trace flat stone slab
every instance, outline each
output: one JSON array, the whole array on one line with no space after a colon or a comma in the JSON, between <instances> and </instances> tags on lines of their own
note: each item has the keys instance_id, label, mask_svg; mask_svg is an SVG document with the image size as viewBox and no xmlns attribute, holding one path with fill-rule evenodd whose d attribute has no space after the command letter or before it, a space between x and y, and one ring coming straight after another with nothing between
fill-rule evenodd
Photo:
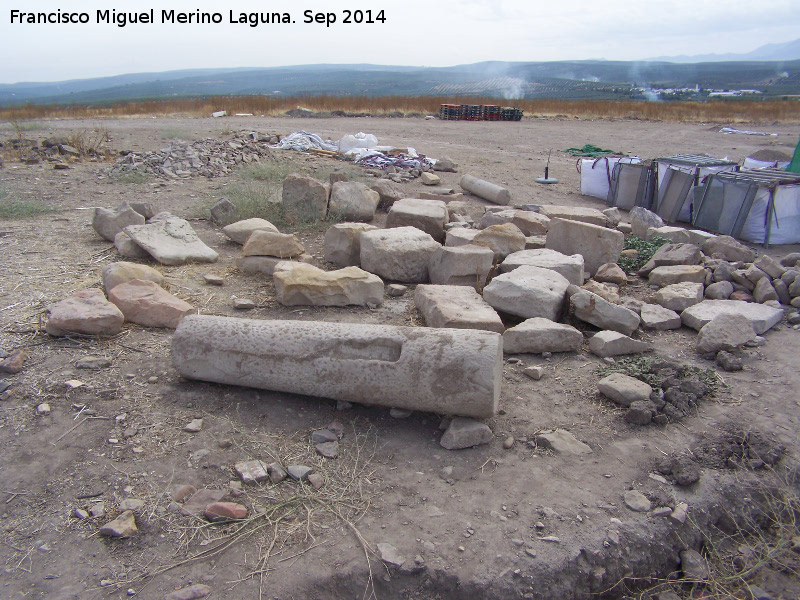
<instances>
[{"instance_id":1,"label":"flat stone slab","mask_svg":"<svg viewBox=\"0 0 800 600\"><path fill-rule=\"evenodd\" d=\"M102 291L96 288L90 288L76 292L71 296L47 307L49 315L46 330L48 334L55 336L65 336L70 334L97 335L115 335L120 332L124 321L123 313L112 303L108 301Z\"/></svg>"},{"instance_id":2,"label":"flat stone slab","mask_svg":"<svg viewBox=\"0 0 800 600\"><path fill-rule=\"evenodd\" d=\"M298 238L293 234L286 234L269 230L261 229L253 232L249 237L242 249L243 256L272 256L282 258L290 258L299 256L305 253L305 248Z\"/></svg>"},{"instance_id":3,"label":"flat stone slab","mask_svg":"<svg viewBox=\"0 0 800 600\"><path fill-rule=\"evenodd\" d=\"M241 256L236 259L235 263L237 268L244 272L255 273L259 273L272 276L282 263L304 263L309 264L313 262L313 257L307 253L302 255L288 259L269 256Z\"/></svg>"},{"instance_id":4,"label":"flat stone slab","mask_svg":"<svg viewBox=\"0 0 800 600\"><path fill-rule=\"evenodd\" d=\"M252 233L257 230L266 230L274 232L278 232L277 227L267 220L260 218L251 218L232 223L222 228L223 233L231 240L239 244L245 244Z\"/></svg>"},{"instance_id":5,"label":"flat stone slab","mask_svg":"<svg viewBox=\"0 0 800 600\"><path fill-rule=\"evenodd\" d=\"M669 243L659 247L648 262L637 272L640 276L646 276L657 267L677 265L696 265L700 263L702 258L702 254L699 247L693 244L679 243Z\"/></svg>"},{"instance_id":6,"label":"flat stone slab","mask_svg":"<svg viewBox=\"0 0 800 600\"><path fill-rule=\"evenodd\" d=\"M474 238L481 232L479 230L468 228L459 228L461 227L451 229L446 233L445 246L450 247L456 247L474 243Z\"/></svg>"},{"instance_id":7,"label":"flat stone slab","mask_svg":"<svg viewBox=\"0 0 800 600\"><path fill-rule=\"evenodd\" d=\"M158 271L150 266L123 261L119 261L105 266L102 271L102 278L104 290L107 293L117 285L135 279L151 281L161 286L164 284L164 276Z\"/></svg>"},{"instance_id":8,"label":"flat stone slab","mask_svg":"<svg viewBox=\"0 0 800 600\"><path fill-rule=\"evenodd\" d=\"M444 285L417 285L414 297L415 306L422 314L426 324L431 327L442 328L479 329L503 333L504 327L500 317L492 307L471 287Z\"/></svg>"},{"instance_id":9,"label":"flat stone slab","mask_svg":"<svg viewBox=\"0 0 800 600\"><path fill-rule=\"evenodd\" d=\"M502 377L502 336L493 332L467 329L445 329L305 321L258 320L212 316L189 315L182 320L172 339L172 361L179 373L186 378L375 405L488 419L496 413Z\"/></svg>"},{"instance_id":10,"label":"flat stone slab","mask_svg":"<svg viewBox=\"0 0 800 600\"><path fill-rule=\"evenodd\" d=\"M608 219L602 211L596 209L584 207L575 207L559 205L544 205L540 207L539 214L551 219L558 218L591 224L603 227L608 226Z\"/></svg>"},{"instance_id":11,"label":"flat stone slab","mask_svg":"<svg viewBox=\"0 0 800 600\"><path fill-rule=\"evenodd\" d=\"M705 268L701 265L672 265L670 266L661 266L657 267L650 272L648 281L652 285L657 285L663 287L669 285L687 282L704 283L706 275Z\"/></svg>"},{"instance_id":12,"label":"flat stone slab","mask_svg":"<svg viewBox=\"0 0 800 600\"><path fill-rule=\"evenodd\" d=\"M724 313L717 316L699 330L696 340L696 349L700 354L716 353L722 350L727 351L733 350L755 339L756 335L751 321L742 314L732 313Z\"/></svg>"},{"instance_id":13,"label":"flat stone slab","mask_svg":"<svg viewBox=\"0 0 800 600\"><path fill-rule=\"evenodd\" d=\"M679 313L691 306L695 305L703 300L704 296L704 287L702 283L684 282L665 286L656 293L656 300L658 304L665 308Z\"/></svg>"},{"instance_id":14,"label":"flat stone slab","mask_svg":"<svg viewBox=\"0 0 800 600\"><path fill-rule=\"evenodd\" d=\"M677 329L681 327L682 323L680 315L676 312L656 304L643 304L640 313L641 322L642 326L649 329L662 330L666 330Z\"/></svg>"},{"instance_id":15,"label":"flat stone slab","mask_svg":"<svg viewBox=\"0 0 800 600\"><path fill-rule=\"evenodd\" d=\"M143 326L165 328L175 328L185 315L195 312L195 307L169 293L154 282L135 279L115 286L109 293L109 301L113 302L121 311L124 315L126 320Z\"/></svg>"},{"instance_id":16,"label":"flat stone slab","mask_svg":"<svg viewBox=\"0 0 800 600\"><path fill-rule=\"evenodd\" d=\"M201 241L191 226L186 220L172 216L168 216L156 221L142 225L129 225L123 229L138 245L144 249L160 263L166 265L180 265L189 262L217 262L219 254Z\"/></svg>"},{"instance_id":17,"label":"flat stone slab","mask_svg":"<svg viewBox=\"0 0 800 600\"><path fill-rule=\"evenodd\" d=\"M756 334L760 335L767 331L782 320L784 314L783 310L764 305L736 300L706 300L688 308L681 313L681 317L683 324L698 331L717 316L721 314L740 314L746 317L751 323Z\"/></svg>"},{"instance_id":18,"label":"flat stone slab","mask_svg":"<svg viewBox=\"0 0 800 600\"><path fill-rule=\"evenodd\" d=\"M495 261L501 261L511 254L525 249L526 238L519 228L511 223L504 223L490 226L478 232L474 237L472 243L490 248L494 253Z\"/></svg>"},{"instance_id":19,"label":"flat stone slab","mask_svg":"<svg viewBox=\"0 0 800 600\"><path fill-rule=\"evenodd\" d=\"M651 386L633 377L620 373L613 373L598 382L598 389L602 395L623 406L628 407L634 402L648 400L652 391Z\"/></svg>"},{"instance_id":20,"label":"flat stone slab","mask_svg":"<svg viewBox=\"0 0 800 600\"><path fill-rule=\"evenodd\" d=\"M555 322L545 318L531 318L516 326L508 329L503 334L504 353L509 354L529 353L536 354L547 352L564 352L577 351L583 345L583 336L581 332L572 326Z\"/></svg>"},{"instance_id":21,"label":"flat stone slab","mask_svg":"<svg viewBox=\"0 0 800 600\"><path fill-rule=\"evenodd\" d=\"M384 282L377 276L354 266L328 272L311 265L300 263L294 263L291 269L284 270L276 269L273 276L277 301L286 306L310 305L315 306L345 306L350 305L377 306L383 303Z\"/></svg>"},{"instance_id":22,"label":"flat stone slab","mask_svg":"<svg viewBox=\"0 0 800 600\"><path fill-rule=\"evenodd\" d=\"M619 231L583 222L554 218L550 223L547 235L546 247L560 252L567 255L579 254L583 256L585 270L593 275L602 264L617 262L623 249L624 235Z\"/></svg>"},{"instance_id":23,"label":"flat stone slab","mask_svg":"<svg viewBox=\"0 0 800 600\"><path fill-rule=\"evenodd\" d=\"M132 225L143 225L146 218L137 212L127 203L124 203L115 209L110 209L99 207L95 209L92 225L96 232L102 237L109 241L114 242L116 235L126 227Z\"/></svg>"},{"instance_id":24,"label":"flat stone slab","mask_svg":"<svg viewBox=\"0 0 800 600\"><path fill-rule=\"evenodd\" d=\"M626 335L631 335L638 327L640 323L640 318L638 314L626 308L609 302L597 295L585 290L579 290L570 297L570 303L574 309L576 318L594 325L602 329L610 329Z\"/></svg>"},{"instance_id":25,"label":"flat stone slab","mask_svg":"<svg viewBox=\"0 0 800 600\"><path fill-rule=\"evenodd\" d=\"M592 337L589 342L589 350L594 354L604 358L639 353L651 350L649 345L645 343L631 338L618 332L606 330L599 332Z\"/></svg>"},{"instance_id":26,"label":"flat stone slab","mask_svg":"<svg viewBox=\"0 0 800 600\"><path fill-rule=\"evenodd\" d=\"M593 453L592 449L586 444L576 439L570 432L560 429L539 433L536 437L536 444L560 454L583 455Z\"/></svg>"},{"instance_id":27,"label":"flat stone slab","mask_svg":"<svg viewBox=\"0 0 800 600\"><path fill-rule=\"evenodd\" d=\"M558 319L562 310L566 291L570 284L568 280L557 272L539 267L523 266L496 277L484 288L483 297L491 306L497 310L526 318L541 317L554 321Z\"/></svg>"},{"instance_id":28,"label":"flat stone slab","mask_svg":"<svg viewBox=\"0 0 800 600\"><path fill-rule=\"evenodd\" d=\"M534 266L552 270L561 274L571 283L577 285L583 285L584 267L584 258L579 254L568 256L552 249L543 248L539 249L524 250L508 255L501 264L501 271L505 273L513 270L521 266Z\"/></svg>"}]
</instances>

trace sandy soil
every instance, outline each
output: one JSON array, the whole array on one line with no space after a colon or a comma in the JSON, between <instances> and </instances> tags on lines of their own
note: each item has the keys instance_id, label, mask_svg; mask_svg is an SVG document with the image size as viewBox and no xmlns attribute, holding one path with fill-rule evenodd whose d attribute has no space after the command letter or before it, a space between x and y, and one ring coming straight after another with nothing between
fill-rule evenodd
<instances>
[{"instance_id":1,"label":"sandy soil","mask_svg":"<svg viewBox=\"0 0 800 600\"><path fill-rule=\"evenodd\" d=\"M257 319L273 318L422 325L409 293L373 309L282 308L275 300L271 279L237 272L233 263L240 250L204 217L204 210L236 177L127 183L97 177L104 164L84 161L66 170L9 162L0 171L0 185L15 195L57 206L61 211L32 219L0 222L0 350L28 349L29 357L21 374L4 376L12 385L0 406L0 598L161 598L170 591L197 583L210 585L213 598L492 598L582 598L598 593L625 595L624 577L661 579L677 569L680 549L697 548L719 518L747 503L750 485L766 475L714 466L712 450L733 431L757 431L788 450L779 474L794 467L798 456L800 333L783 324L768 333L766 346L748 350L744 372L719 374L727 385L688 419L659 428L626 425L619 410L596 394L598 360L586 351L547 358L527 354L505 364L500 415L488 421L495 439L486 446L452 452L439 446L440 416L416 413L405 419L391 419L388 410L358 405L341 411L333 401L181 380L169 362L170 331L128 325L112 340L50 338L40 330L45 307L77 290L99 285L101 268L118 259L115 249L92 231L92 206L114 207L123 201L148 201L191 221L201 238L221 253L218 264L161 268L173 292L208 314L243 316L231 306L232 295L253 298L259 306L244 316ZM466 171L507 186L516 205L528 203L605 207L601 201L581 196L575 160L558 150L590 143L646 158L699 152L737 160L765 148L791 153L800 132L800 124L736 126L780 134L775 137L720 134L721 124L676 124L638 121L526 119L519 123L479 123L392 119L139 118L96 121L46 121L25 137L42 138L99 126L108 128L115 149L142 151L163 147L176 132L190 140L244 130L285 133L302 129L335 139L360 131L376 134L382 144L412 147L434 158L447 154L460 164L459 173L441 173L445 184L454 187ZM245 524L214 525L174 512L169 492L175 483L229 490L235 462L249 458L306 464L324 474L324 488L293 484L247 486L239 498L257 516ZM701 481L685 489L649 477L661 457L699 446L707 449ZM661 333L639 332L659 356L705 368L714 367L694 353L694 333L685 329ZM124 541L99 537L98 526L115 516L124 498L144 499L137 535ZM528 444L538 431L565 428L594 451L586 456L558 455ZM627 510L621 496L628 489L642 490L658 505L689 504L687 523ZM334 421L345 426L340 458L330 461L316 455L309 433ZM757 582L777 598L797 598L797 580L766 569ZM400 570L384 566L374 553L379 542L391 544L416 567ZM324 175L336 166L331 159L287 152L289 157ZM101 371L78 370L74 363L86 354L107 356L113 365ZM550 172L560 184L538 186L549 148L554 148ZM302 237L322 267L321 232ZM102 505L104 515L95 519L76 520L74 510ZM546 376L537 382L521 374L525 366L543 364ZM227 276L223 288L205 285L201 276L211 272ZM184 424L203 417L203 431L186 434ZM650 292L643 281L626 292L641 296ZM767 252L778 257L798 248L772 247ZM64 383L74 378L86 385L69 390ZM43 401L52 407L48 415L35 414ZM470 197L477 217L485 203ZM423 187L415 182L405 184L411 195ZM510 450L501 445L509 435L517 440Z\"/></svg>"}]
</instances>

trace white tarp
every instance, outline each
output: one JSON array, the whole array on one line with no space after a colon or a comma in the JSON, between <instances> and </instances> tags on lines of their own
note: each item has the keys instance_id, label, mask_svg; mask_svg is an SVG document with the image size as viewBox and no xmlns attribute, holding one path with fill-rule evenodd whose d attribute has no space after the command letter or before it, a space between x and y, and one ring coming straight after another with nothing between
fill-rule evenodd
<instances>
[{"instance_id":1,"label":"white tarp","mask_svg":"<svg viewBox=\"0 0 800 600\"><path fill-rule=\"evenodd\" d=\"M620 162L633 164L637 164L641 162L640 157L622 157L610 156L596 159L590 158L586 158L582 159L580 164L581 184L581 194L598 198L605 201L608 197L612 172L615 165Z\"/></svg>"},{"instance_id":2,"label":"white tarp","mask_svg":"<svg viewBox=\"0 0 800 600\"><path fill-rule=\"evenodd\" d=\"M663 182L665 176L668 168L679 170L686 173L695 173L695 165L685 165L666 162L658 162L658 182ZM698 183L702 184L705 177L709 174L736 170L736 165L722 165L718 166L711 166L699 167L699 179ZM693 192L691 189L687 196L688 201L684 202L677 220L683 222L691 222L691 201L693 197Z\"/></svg>"}]
</instances>

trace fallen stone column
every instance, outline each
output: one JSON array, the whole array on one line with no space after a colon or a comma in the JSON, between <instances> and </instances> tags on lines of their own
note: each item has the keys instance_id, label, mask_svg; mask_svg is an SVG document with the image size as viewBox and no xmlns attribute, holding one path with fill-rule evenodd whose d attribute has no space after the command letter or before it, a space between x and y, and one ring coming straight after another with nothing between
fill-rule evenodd
<instances>
[{"instance_id":1,"label":"fallen stone column","mask_svg":"<svg viewBox=\"0 0 800 600\"><path fill-rule=\"evenodd\" d=\"M499 205L508 205L511 199L509 191L505 188L467 174L462 177L459 184L463 189L483 199Z\"/></svg>"},{"instance_id":2,"label":"fallen stone column","mask_svg":"<svg viewBox=\"0 0 800 600\"><path fill-rule=\"evenodd\" d=\"M443 329L300 321L273 321L211 316L190 315L181 320L172 341L172 362L179 373L186 378L391 407L479 418L491 418L497 411L502 375L502 336L493 332L474 330Z\"/></svg>"}]
</instances>

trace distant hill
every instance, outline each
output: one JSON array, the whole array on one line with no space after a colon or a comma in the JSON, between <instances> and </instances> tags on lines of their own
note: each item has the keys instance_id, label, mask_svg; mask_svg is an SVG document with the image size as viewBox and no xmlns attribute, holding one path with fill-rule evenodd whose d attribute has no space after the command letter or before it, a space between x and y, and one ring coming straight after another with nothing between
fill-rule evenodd
<instances>
[{"instance_id":1,"label":"distant hill","mask_svg":"<svg viewBox=\"0 0 800 600\"><path fill-rule=\"evenodd\" d=\"M765 44L748 53L740 54L710 54L689 56L685 55L656 57L648 60L655 61L682 63L715 62L730 61L792 61L800 59L800 38L790 42Z\"/></svg>"},{"instance_id":2,"label":"distant hill","mask_svg":"<svg viewBox=\"0 0 800 600\"><path fill-rule=\"evenodd\" d=\"M0 84L0 106L24 103L92 104L145 99L196 97L219 95L339 95L343 96L428 95L447 97L462 95L479 95L508 99L521 98L620 99L641 98L652 88L755 89L767 96L800 94L800 60L785 62L755 61L689 63L604 61L518 62L487 62L440 68L389 66L363 64L347 65L307 65L288 67L184 70L159 73L143 73L50 83Z\"/></svg>"}]
</instances>

